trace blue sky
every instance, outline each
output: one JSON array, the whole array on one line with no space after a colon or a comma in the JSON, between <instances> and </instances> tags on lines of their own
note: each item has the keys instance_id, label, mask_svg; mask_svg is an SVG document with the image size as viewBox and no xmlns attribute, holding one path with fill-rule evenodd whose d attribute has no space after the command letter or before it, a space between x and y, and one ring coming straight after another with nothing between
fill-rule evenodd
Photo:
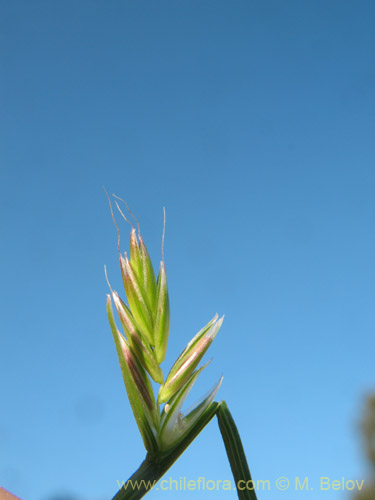
<instances>
[{"instance_id":1,"label":"blue sky","mask_svg":"<svg viewBox=\"0 0 375 500\"><path fill-rule=\"evenodd\" d=\"M319 477L358 479L366 478L357 426L365 393L374 389L375 207L375 114L374 3L370 1L184 1L11 1L0 3L1 197L1 244L0 484L27 500L50 500L64 495L77 500L106 500L116 492L118 480L125 480L144 458L143 447L125 393L105 312L106 283L102 266L107 265L112 286L123 294L117 258L116 235L102 186L126 199L140 221L143 235L157 269L161 255L162 207L167 213L165 252L171 303L171 335L165 367L166 372L186 343L217 312L225 315L224 325L210 350L214 360L193 391L193 398L205 392L224 373L224 381L218 397L226 400L238 424L254 478L271 480L271 491L258 494L260 499L346 497L346 491L319 491ZM165 477L232 479L214 420ZM313 492L277 491L274 480L279 477L309 477ZM181 492L178 498L235 498L234 492ZM129 228L122 224L122 249L127 250ZM153 492L148 498L176 497L176 492Z\"/></svg>"}]
</instances>

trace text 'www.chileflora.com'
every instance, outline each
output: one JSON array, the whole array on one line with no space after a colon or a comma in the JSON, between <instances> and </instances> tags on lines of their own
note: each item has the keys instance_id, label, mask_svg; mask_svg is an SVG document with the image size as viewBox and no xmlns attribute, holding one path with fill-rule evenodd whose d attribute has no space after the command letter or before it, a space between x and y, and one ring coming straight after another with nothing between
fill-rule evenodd
<instances>
[{"instance_id":1,"label":"text 'www.chileflora.com'","mask_svg":"<svg viewBox=\"0 0 375 500\"><path fill-rule=\"evenodd\" d=\"M186 477L179 477L178 479L171 477L163 479L159 481L134 480L122 481L117 480L117 485L119 489L130 490L143 490L147 491L153 489L160 491L232 491L237 489L241 491L247 490L264 491L278 490L281 491L291 490L304 492L313 490L322 491L361 491L365 485L365 479L337 478L332 478L324 476L314 478L298 476L290 477L281 476L273 479L239 480L236 485L233 481L226 479L208 479L205 477L200 477L196 479L190 479Z\"/></svg>"}]
</instances>

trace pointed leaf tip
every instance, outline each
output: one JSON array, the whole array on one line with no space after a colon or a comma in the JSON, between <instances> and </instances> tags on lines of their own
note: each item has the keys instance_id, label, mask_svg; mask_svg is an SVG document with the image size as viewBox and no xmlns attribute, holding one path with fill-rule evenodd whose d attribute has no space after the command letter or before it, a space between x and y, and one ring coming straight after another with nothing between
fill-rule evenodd
<instances>
[{"instance_id":1,"label":"pointed leaf tip","mask_svg":"<svg viewBox=\"0 0 375 500\"><path fill-rule=\"evenodd\" d=\"M211 344L218 332L223 321L223 317L218 320L216 314L213 319L190 341L171 369L165 383L160 389L158 399L160 403L166 402L183 386L195 369Z\"/></svg>"},{"instance_id":2,"label":"pointed leaf tip","mask_svg":"<svg viewBox=\"0 0 375 500\"><path fill-rule=\"evenodd\" d=\"M195 372L186 383L174 397L165 406L161 419L161 430L159 436L160 445L163 450L167 450L180 442L192 429L204 416L206 411L210 406L222 383L223 377L215 384L211 390L188 410L186 416L182 416L181 409L183 404L188 394L192 388L199 374L205 367L206 365Z\"/></svg>"}]
</instances>

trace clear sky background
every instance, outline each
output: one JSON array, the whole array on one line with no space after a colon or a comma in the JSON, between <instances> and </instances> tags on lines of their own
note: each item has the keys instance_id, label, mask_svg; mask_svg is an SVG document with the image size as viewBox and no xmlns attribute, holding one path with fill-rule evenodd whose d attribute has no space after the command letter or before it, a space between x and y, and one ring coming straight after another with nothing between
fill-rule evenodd
<instances>
[{"instance_id":1,"label":"clear sky background","mask_svg":"<svg viewBox=\"0 0 375 500\"><path fill-rule=\"evenodd\" d=\"M347 492L319 492L319 477L361 479L367 476L357 426L365 394L375 388L374 358L375 240L375 5L373 1L306 0L264 1L183 0L53 1L0 1L1 209L0 484L27 500L108 500L117 491L117 480L125 480L144 458L144 450L126 396L105 312L106 285L103 268L106 263L113 288L123 293L117 257L117 237L102 187L125 198L139 219L155 268L161 259L162 206L167 214L165 253L171 300L171 335L165 370L169 368L185 344L217 312L225 315L224 325L210 350L214 360L194 389L192 399L206 392L223 372L225 378L218 398L226 400L238 424L254 478L271 480L271 491L258 494L260 499L347 498ZM214 420L165 477L231 479L231 474ZM277 491L273 481L279 477L309 476L314 492ZM235 492L153 492L148 498L235 498ZM122 224L122 249L127 251L129 226Z\"/></svg>"}]
</instances>

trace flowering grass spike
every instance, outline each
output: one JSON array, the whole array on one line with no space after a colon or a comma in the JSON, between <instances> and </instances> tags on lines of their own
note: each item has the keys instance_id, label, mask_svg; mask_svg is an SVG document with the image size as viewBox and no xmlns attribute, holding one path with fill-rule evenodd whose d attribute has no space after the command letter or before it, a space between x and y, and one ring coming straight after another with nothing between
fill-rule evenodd
<instances>
[{"instance_id":1,"label":"flowering grass spike","mask_svg":"<svg viewBox=\"0 0 375 500\"><path fill-rule=\"evenodd\" d=\"M138 233L131 223L129 259L126 253L122 255L120 251L120 233L113 214L111 202L108 196L113 219L118 232L118 247L121 270L127 303L111 287L107 278L111 294L107 294L107 314L130 404L148 455L138 469L119 490L112 500L138 500L148 493L216 414L219 427L236 484L250 484L252 480L237 428L225 402L213 402L214 398L221 385L223 377L213 386L211 390L183 414L181 410L190 391L201 373L210 362L198 368L200 362L219 331L224 318L216 316L192 338L173 365L165 380L160 364L165 360L170 328L170 314L167 278L164 257L165 212L162 245L162 258L156 278L148 251L141 236L138 222L125 202L126 207L137 223ZM254 490L236 487L239 500L258 500ZM117 327L113 313L112 302L122 326L123 334ZM150 378L160 385L156 399ZM115 202L120 214L128 222L119 205Z\"/></svg>"},{"instance_id":2,"label":"flowering grass spike","mask_svg":"<svg viewBox=\"0 0 375 500\"><path fill-rule=\"evenodd\" d=\"M186 439L199 433L208 416L212 417L213 400L222 382L222 378L203 399L194 405L184 416L181 412L182 406L197 378L206 365L198 368L199 363L214 339L221 326L223 320L216 315L188 344L172 367L165 381L160 365L164 360L166 355L170 325L169 297L164 255L160 264L156 279L151 260L138 226L138 231L132 226L130 234L130 261L126 253L120 256L120 265L127 302L123 301L117 292L111 289L111 294L107 296L107 313L117 352L128 397L147 452L153 457L159 457L171 452ZM123 330L122 334L116 325L112 307L112 301ZM156 400L150 378L161 386Z\"/></svg>"}]
</instances>

